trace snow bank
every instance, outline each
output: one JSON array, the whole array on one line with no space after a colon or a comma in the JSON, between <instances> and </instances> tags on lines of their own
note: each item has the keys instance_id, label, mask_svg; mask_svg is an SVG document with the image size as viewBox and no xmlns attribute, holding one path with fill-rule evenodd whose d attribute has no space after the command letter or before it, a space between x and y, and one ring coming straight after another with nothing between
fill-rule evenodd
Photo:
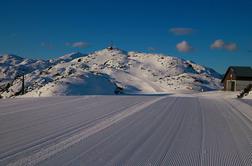
<instances>
[{"instance_id":1,"label":"snow bank","mask_svg":"<svg viewBox=\"0 0 252 166\"><path fill-rule=\"evenodd\" d=\"M252 92L251 90L247 96L244 96L244 99L252 99Z\"/></svg>"},{"instance_id":2,"label":"snow bank","mask_svg":"<svg viewBox=\"0 0 252 166\"><path fill-rule=\"evenodd\" d=\"M107 76L103 75L98 75L90 73L86 73L86 74L76 77L64 78L58 81L51 82L42 87L38 89L36 89L24 95L25 97L29 97L36 96L36 97L43 96L43 97L48 96L55 96L76 95L110 95L114 94L116 87L109 79Z\"/></svg>"}]
</instances>

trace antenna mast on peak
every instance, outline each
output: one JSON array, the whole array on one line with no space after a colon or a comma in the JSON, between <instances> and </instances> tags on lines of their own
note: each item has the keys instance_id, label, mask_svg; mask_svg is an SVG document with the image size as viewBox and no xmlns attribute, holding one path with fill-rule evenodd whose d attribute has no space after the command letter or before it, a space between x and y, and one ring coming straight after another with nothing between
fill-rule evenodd
<instances>
[{"instance_id":1,"label":"antenna mast on peak","mask_svg":"<svg viewBox=\"0 0 252 166\"><path fill-rule=\"evenodd\" d=\"M108 48L109 50L113 50L115 48L113 47L114 45L112 40L109 44Z\"/></svg>"}]
</instances>

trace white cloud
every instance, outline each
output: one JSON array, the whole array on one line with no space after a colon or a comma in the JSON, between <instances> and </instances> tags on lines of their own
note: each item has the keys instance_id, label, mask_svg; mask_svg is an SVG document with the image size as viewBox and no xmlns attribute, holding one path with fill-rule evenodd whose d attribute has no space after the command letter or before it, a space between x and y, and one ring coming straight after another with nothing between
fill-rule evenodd
<instances>
[{"instance_id":1,"label":"white cloud","mask_svg":"<svg viewBox=\"0 0 252 166\"><path fill-rule=\"evenodd\" d=\"M194 30L191 28L181 28L175 27L177 28L171 28L169 31L175 35L187 35L192 34Z\"/></svg>"},{"instance_id":2,"label":"white cloud","mask_svg":"<svg viewBox=\"0 0 252 166\"><path fill-rule=\"evenodd\" d=\"M223 42L225 41L221 39L217 39L219 40L215 40L211 45L210 48L213 49L224 49L224 50L232 52L238 50L238 48L237 44L233 42L227 43Z\"/></svg>"},{"instance_id":3,"label":"white cloud","mask_svg":"<svg viewBox=\"0 0 252 166\"><path fill-rule=\"evenodd\" d=\"M212 43L210 47L213 49L219 49L223 48L225 43L224 42L222 39L218 39L217 41L216 39L213 43L213 45Z\"/></svg>"},{"instance_id":4,"label":"white cloud","mask_svg":"<svg viewBox=\"0 0 252 166\"><path fill-rule=\"evenodd\" d=\"M74 42L72 43L68 42L64 45L69 46L75 48L87 48L89 45L89 43L81 41L77 41L79 42Z\"/></svg>"},{"instance_id":5,"label":"white cloud","mask_svg":"<svg viewBox=\"0 0 252 166\"><path fill-rule=\"evenodd\" d=\"M177 50L180 52L184 52L184 53L193 51L193 47L186 41L183 41L179 43L176 45Z\"/></svg>"},{"instance_id":6,"label":"white cloud","mask_svg":"<svg viewBox=\"0 0 252 166\"><path fill-rule=\"evenodd\" d=\"M238 47L236 43L229 43L225 44L225 47L224 47L227 51L231 51L232 52L238 50Z\"/></svg>"}]
</instances>

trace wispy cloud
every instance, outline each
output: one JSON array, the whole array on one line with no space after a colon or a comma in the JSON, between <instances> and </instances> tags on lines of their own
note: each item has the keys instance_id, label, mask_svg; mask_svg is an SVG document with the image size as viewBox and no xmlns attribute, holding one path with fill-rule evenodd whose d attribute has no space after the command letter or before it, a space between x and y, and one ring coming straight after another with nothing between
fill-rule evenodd
<instances>
[{"instance_id":1,"label":"wispy cloud","mask_svg":"<svg viewBox=\"0 0 252 166\"><path fill-rule=\"evenodd\" d=\"M89 47L89 43L83 41L80 41L76 42L69 42L65 43L65 45L70 47L77 48L85 48Z\"/></svg>"},{"instance_id":2,"label":"wispy cloud","mask_svg":"<svg viewBox=\"0 0 252 166\"><path fill-rule=\"evenodd\" d=\"M154 47L148 47L147 50L150 51L156 51L158 49Z\"/></svg>"},{"instance_id":3,"label":"wispy cloud","mask_svg":"<svg viewBox=\"0 0 252 166\"><path fill-rule=\"evenodd\" d=\"M233 51L237 51L238 49L238 47L236 43L229 43L225 44L224 48L228 51L233 52Z\"/></svg>"},{"instance_id":4,"label":"wispy cloud","mask_svg":"<svg viewBox=\"0 0 252 166\"><path fill-rule=\"evenodd\" d=\"M189 52L193 51L193 48L187 41L183 41L179 43L176 45L177 50L180 52L186 53Z\"/></svg>"},{"instance_id":5,"label":"wispy cloud","mask_svg":"<svg viewBox=\"0 0 252 166\"><path fill-rule=\"evenodd\" d=\"M49 50L55 49L54 48L54 46L50 43L46 42L42 42L40 43L41 47L48 49Z\"/></svg>"},{"instance_id":6,"label":"wispy cloud","mask_svg":"<svg viewBox=\"0 0 252 166\"><path fill-rule=\"evenodd\" d=\"M227 43L223 40L221 39L217 39L219 40L215 40L210 46L211 49L223 49L227 51L233 52L238 50L238 45L236 43L232 42Z\"/></svg>"},{"instance_id":7,"label":"wispy cloud","mask_svg":"<svg viewBox=\"0 0 252 166\"><path fill-rule=\"evenodd\" d=\"M170 32L175 35L180 36L185 35L189 35L193 33L194 31L194 29L190 28L176 27L172 28L170 28L169 31Z\"/></svg>"}]
</instances>

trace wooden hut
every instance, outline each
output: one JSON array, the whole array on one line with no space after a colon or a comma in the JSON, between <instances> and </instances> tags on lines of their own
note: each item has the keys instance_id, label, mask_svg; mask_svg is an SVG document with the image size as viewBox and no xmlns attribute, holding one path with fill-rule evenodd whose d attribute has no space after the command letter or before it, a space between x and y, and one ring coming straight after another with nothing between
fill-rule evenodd
<instances>
[{"instance_id":1,"label":"wooden hut","mask_svg":"<svg viewBox=\"0 0 252 166\"><path fill-rule=\"evenodd\" d=\"M251 67L243 66L230 66L227 70L223 79L222 78L222 82L224 86L224 90L227 91L238 91L242 90L250 84L252 84L252 69Z\"/></svg>"}]
</instances>

